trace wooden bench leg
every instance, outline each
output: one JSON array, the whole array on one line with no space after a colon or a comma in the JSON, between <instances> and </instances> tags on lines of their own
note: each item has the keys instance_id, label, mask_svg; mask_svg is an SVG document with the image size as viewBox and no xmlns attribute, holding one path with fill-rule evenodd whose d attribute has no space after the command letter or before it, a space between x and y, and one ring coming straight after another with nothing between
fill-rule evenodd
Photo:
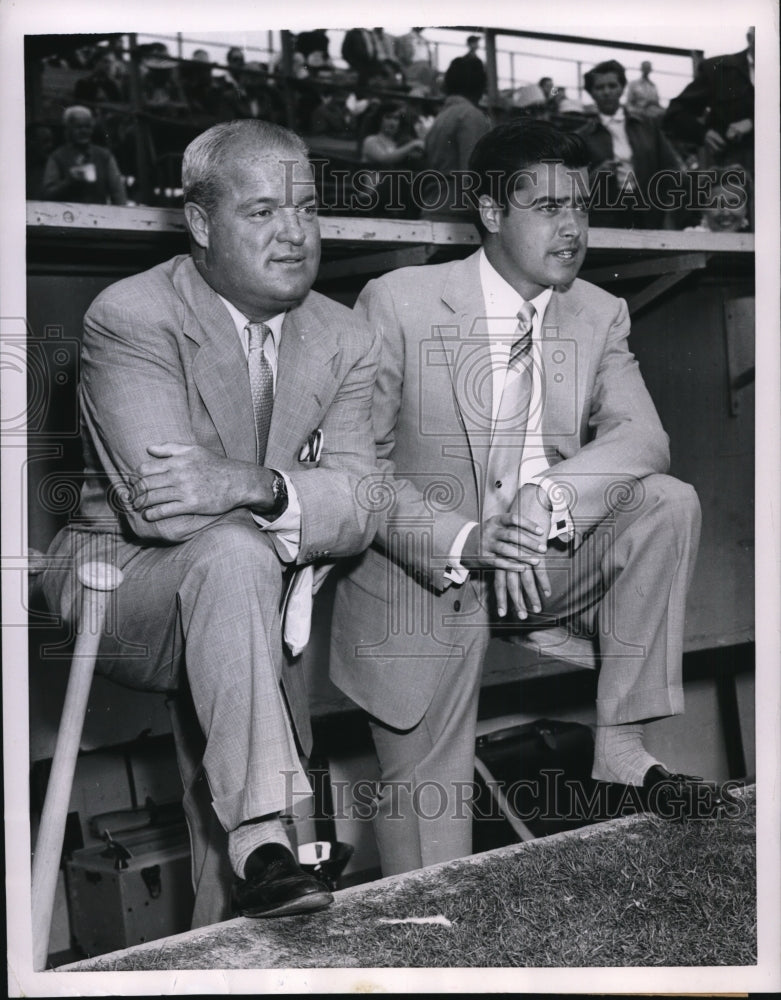
<instances>
[{"instance_id":1,"label":"wooden bench leg","mask_svg":"<svg viewBox=\"0 0 781 1000\"><path fill-rule=\"evenodd\" d=\"M39 971L45 969L58 872L75 768L98 649L104 625L108 594L121 583L121 571L106 563L87 563L79 568L78 575L83 587L81 612L77 626L77 636L70 671L65 700L34 853L32 871L32 937L34 970Z\"/></svg>"}]
</instances>

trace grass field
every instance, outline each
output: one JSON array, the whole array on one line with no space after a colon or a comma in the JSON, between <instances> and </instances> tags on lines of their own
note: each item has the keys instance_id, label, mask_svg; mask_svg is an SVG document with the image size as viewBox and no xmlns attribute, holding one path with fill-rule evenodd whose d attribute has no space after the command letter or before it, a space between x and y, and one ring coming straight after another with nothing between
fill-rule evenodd
<instances>
[{"instance_id":1,"label":"grass field","mask_svg":"<svg viewBox=\"0 0 781 1000\"><path fill-rule=\"evenodd\" d=\"M738 966L756 963L755 790L747 789L739 799L745 807L739 818L714 822L671 823L652 816L637 816L534 841L341 892L329 910L309 916L266 921L242 919L67 967L82 970L308 968ZM393 923L411 918L438 918L436 923Z\"/></svg>"}]
</instances>

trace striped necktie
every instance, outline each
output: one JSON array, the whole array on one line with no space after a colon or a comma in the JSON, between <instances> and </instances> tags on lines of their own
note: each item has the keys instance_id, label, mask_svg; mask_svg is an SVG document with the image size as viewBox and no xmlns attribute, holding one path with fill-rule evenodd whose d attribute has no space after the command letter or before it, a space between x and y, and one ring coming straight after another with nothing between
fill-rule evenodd
<instances>
[{"instance_id":1,"label":"striped necktie","mask_svg":"<svg viewBox=\"0 0 781 1000\"><path fill-rule=\"evenodd\" d=\"M531 354L533 321L536 308L530 303L524 302L518 314L518 326L515 332L516 338L511 346L502 394L493 429L491 447L489 452L484 510L484 518L508 510L519 487L519 476L530 402L532 393L532 367Z\"/></svg>"},{"instance_id":2,"label":"striped necktie","mask_svg":"<svg viewBox=\"0 0 781 1000\"><path fill-rule=\"evenodd\" d=\"M259 465L264 461L273 406L274 390L273 370L264 349L266 340L271 334L270 328L265 323L248 323L246 328L249 336L249 341L247 363L254 415L256 442L256 459Z\"/></svg>"}]
</instances>

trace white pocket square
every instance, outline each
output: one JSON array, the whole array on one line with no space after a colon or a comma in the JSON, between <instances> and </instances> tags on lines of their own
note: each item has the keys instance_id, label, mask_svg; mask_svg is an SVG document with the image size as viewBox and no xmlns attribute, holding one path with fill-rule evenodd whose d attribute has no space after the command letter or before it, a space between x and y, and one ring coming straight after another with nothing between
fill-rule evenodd
<instances>
[{"instance_id":1,"label":"white pocket square","mask_svg":"<svg viewBox=\"0 0 781 1000\"><path fill-rule=\"evenodd\" d=\"M300 462L315 463L319 461L322 452L323 442L323 432L320 427L310 434L300 451L298 457Z\"/></svg>"}]
</instances>

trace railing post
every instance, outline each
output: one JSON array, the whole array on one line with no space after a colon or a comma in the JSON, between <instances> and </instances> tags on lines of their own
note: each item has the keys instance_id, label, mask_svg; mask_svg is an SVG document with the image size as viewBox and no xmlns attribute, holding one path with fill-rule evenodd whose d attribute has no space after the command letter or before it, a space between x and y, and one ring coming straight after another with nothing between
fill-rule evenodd
<instances>
[{"instance_id":1,"label":"railing post","mask_svg":"<svg viewBox=\"0 0 781 1000\"><path fill-rule=\"evenodd\" d=\"M484 33L486 53L487 93L489 104L496 104L498 100L497 66L496 63L496 32L491 29L485 29Z\"/></svg>"},{"instance_id":2,"label":"railing post","mask_svg":"<svg viewBox=\"0 0 781 1000\"><path fill-rule=\"evenodd\" d=\"M291 32L283 29L280 33L282 78L281 84L288 127L295 130L297 125L294 99L292 90L293 68L293 49Z\"/></svg>"},{"instance_id":3,"label":"railing post","mask_svg":"<svg viewBox=\"0 0 781 1000\"><path fill-rule=\"evenodd\" d=\"M133 133L134 137L136 165L136 183L133 200L141 204L153 204L153 193L151 179L150 147L147 124L142 114L143 105L140 68L137 47L137 34L128 34L130 57L130 76L131 110L134 121Z\"/></svg>"}]
</instances>

